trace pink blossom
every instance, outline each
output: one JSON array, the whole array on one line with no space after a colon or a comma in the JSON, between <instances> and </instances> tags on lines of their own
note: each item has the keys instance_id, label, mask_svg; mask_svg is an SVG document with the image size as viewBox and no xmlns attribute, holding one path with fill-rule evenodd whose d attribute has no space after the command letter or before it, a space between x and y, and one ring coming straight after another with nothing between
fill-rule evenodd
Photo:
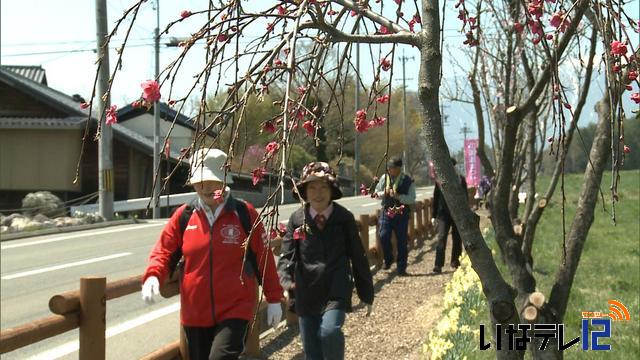
<instances>
[{"instance_id":1,"label":"pink blossom","mask_svg":"<svg viewBox=\"0 0 640 360\"><path fill-rule=\"evenodd\" d=\"M553 40L553 35L551 34L547 34L546 37L547 40Z\"/></svg>"},{"instance_id":2,"label":"pink blossom","mask_svg":"<svg viewBox=\"0 0 640 360\"><path fill-rule=\"evenodd\" d=\"M385 58L381 60L381 64L382 70L387 71L389 71L391 67L391 61L386 58Z\"/></svg>"},{"instance_id":3,"label":"pink blossom","mask_svg":"<svg viewBox=\"0 0 640 360\"><path fill-rule=\"evenodd\" d=\"M625 145L624 144L623 151L626 155L627 154L631 153L631 150L629 146Z\"/></svg>"},{"instance_id":4,"label":"pink blossom","mask_svg":"<svg viewBox=\"0 0 640 360\"><path fill-rule=\"evenodd\" d=\"M280 236L282 236L287 233L285 232L287 231L286 227L283 223L279 223L278 226L277 231L279 232Z\"/></svg>"},{"instance_id":5,"label":"pink blossom","mask_svg":"<svg viewBox=\"0 0 640 360\"><path fill-rule=\"evenodd\" d=\"M282 66L283 63L282 62L280 59L275 59L274 61L274 65L278 67Z\"/></svg>"},{"instance_id":6,"label":"pink blossom","mask_svg":"<svg viewBox=\"0 0 640 360\"><path fill-rule=\"evenodd\" d=\"M277 8L279 16L280 15L285 15L286 13L286 8L281 5L280 4Z\"/></svg>"},{"instance_id":7,"label":"pink blossom","mask_svg":"<svg viewBox=\"0 0 640 360\"><path fill-rule=\"evenodd\" d=\"M111 105L106 111L106 125L112 125L117 123L117 106L115 105Z\"/></svg>"},{"instance_id":8,"label":"pink blossom","mask_svg":"<svg viewBox=\"0 0 640 360\"><path fill-rule=\"evenodd\" d=\"M518 33L522 33L524 29L524 27L521 23L517 22L515 22L514 25L514 30Z\"/></svg>"},{"instance_id":9,"label":"pink blossom","mask_svg":"<svg viewBox=\"0 0 640 360\"><path fill-rule=\"evenodd\" d=\"M83 103L80 103L80 107L81 109L85 109L89 108L90 104L85 102L81 102Z\"/></svg>"},{"instance_id":10,"label":"pink blossom","mask_svg":"<svg viewBox=\"0 0 640 360\"><path fill-rule=\"evenodd\" d=\"M362 120L356 119L354 123L355 123L355 128L358 133L363 133L367 131L369 127L369 123L365 120Z\"/></svg>"},{"instance_id":11,"label":"pink blossom","mask_svg":"<svg viewBox=\"0 0 640 360\"><path fill-rule=\"evenodd\" d=\"M383 104L388 102L390 98L391 97L387 94L385 94L385 95L377 97L376 100L376 102Z\"/></svg>"},{"instance_id":12,"label":"pink blossom","mask_svg":"<svg viewBox=\"0 0 640 360\"><path fill-rule=\"evenodd\" d=\"M395 3L399 5L402 4L403 0L394 0Z\"/></svg>"},{"instance_id":13,"label":"pink blossom","mask_svg":"<svg viewBox=\"0 0 640 360\"><path fill-rule=\"evenodd\" d=\"M268 23L266 28L267 32L272 32L274 29L274 23Z\"/></svg>"},{"instance_id":14,"label":"pink blossom","mask_svg":"<svg viewBox=\"0 0 640 360\"><path fill-rule=\"evenodd\" d=\"M414 19L416 23L421 24L421 18L419 13L415 13L412 19L413 21Z\"/></svg>"},{"instance_id":15,"label":"pink blossom","mask_svg":"<svg viewBox=\"0 0 640 360\"><path fill-rule=\"evenodd\" d=\"M297 88L298 94L303 95L307 90L307 88L303 86L300 86Z\"/></svg>"},{"instance_id":16,"label":"pink blossom","mask_svg":"<svg viewBox=\"0 0 640 360\"><path fill-rule=\"evenodd\" d=\"M228 36L226 34L222 33L217 36L217 41L223 43L227 41L228 40Z\"/></svg>"},{"instance_id":17,"label":"pink blossom","mask_svg":"<svg viewBox=\"0 0 640 360\"><path fill-rule=\"evenodd\" d=\"M332 9L331 9L326 13L330 16L334 16L333 15L337 14L337 11L336 11Z\"/></svg>"},{"instance_id":18,"label":"pink blossom","mask_svg":"<svg viewBox=\"0 0 640 360\"><path fill-rule=\"evenodd\" d=\"M567 103L563 103L563 104L566 109L570 109L572 108L571 104Z\"/></svg>"},{"instance_id":19,"label":"pink blossom","mask_svg":"<svg viewBox=\"0 0 640 360\"><path fill-rule=\"evenodd\" d=\"M224 202L223 190L218 189L220 190L214 190L214 197L213 195L214 201L218 204L220 204Z\"/></svg>"},{"instance_id":20,"label":"pink blossom","mask_svg":"<svg viewBox=\"0 0 640 360\"><path fill-rule=\"evenodd\" d=\"M306 239L306 232L303 228L302 226L295 229L293 235L293 239L301 241Z\"/></svg>"},{"instance_id":21,"label":"pink blossom","mask_svg":"<svg viewBox=\"0 0 640 360\"><path fill-rule=\"evenodd\" d=\"M274 123L270 121L266 121L263 125L262 130L264 132L270 133L274 133L276 132L276 128Z\"/></svg>"},{"instance_id":22,"label":"pink blossom","mask_svg":"<svg viewBox=\"0 0 640 360\"><path fill-rule=\"evenodd\" d=\"M380 127L384 125L386 121L386 118L384 117L379 116L375 117L373 121L375 125L375 127Z\"/></svg>"},{"instance_id":23,"label":"pink blossom","mask_svg":"<svg viewBox=\"0 0 640 360\"><path fill-rule=\"evenodd\" d=\"M560 30L560 32L565 32L570 23L564 12L560 11L553 14L550 20L550 25Z\"/></svg>"},{"instance_id":24,"label":"pink blossom","mask_svg":"<svg viewBox=\"0 0 640 360\"><path fill-rule=\"evenodd\" d=\"M369 192L367 186L365 184L361 184L360 187L360 194L365 196L369 195Z\"/></svg>"},{"instance_id":25,"label":"pink blossom","mask_svg":"<svg viewBox=\"0 0 640 360\"><path fill-rule=\"evenodd\" d=\"M411 19L408 24L409 28L411 32L415 32L414 29L414 27L416 23L415 19Z\"/></svg>"},{"instance_id":26,"label":"pink blossom","mask_svg":"<svg viewBox=\"0 0 640 360\"><path fill-rule=\"evenodd\" d=\"M314 136L315 128L313 121L309 120L308 120L304 122L302 126L306 131L308 136L312 137Z\"/></svg>"},{"instance_id":27,"label":"pink blossom","mask_svg":"<svg viewBox=\"0 0 640 360\"><path fill-rule=\"evenodd\" d=\"M623 43L619 41L616 40L611 42L611 49L612 55L618 56L625 55L627 51L627 49L626 44Z\"/></svg>"},{"instance_id":28,"label":"pink blossom","mask_svg":"<svg viewBox=\"0 0 640 360\"><path fill-rule=\"evenodd\" d=\"M542 16L543 12L543 5L541 0L533 0L529 3L528 8L528 12L537 20Z\"/></svg>"},{"instance_id":29,"label":"pink blossom","mask_svg":"<svg viewBox=\"0 0 640 360\"><path fill-rule=\"evenodd\" d=\"M142 104L141 101L137 100L133 102L131 103L133 104L131 104L134 109L139 108L143 105Z\"/></svg>"},{"instance_id":30,"label":"pink blossom","mask_svg":"<svg viewBox=\"0 0 640 360\"><path fill-rule=\"evenodd\" d=\"M630 98L632 98L630 99L636 103L636 104L640 104L640 93L636 92L637 93L633 93Z\"/></svg>"},{"instance_id":31,"label":"pink blossom","mask_svg":"<svg viewBox=\"0 0 640 360\"><path fill-rule=\"evenodd\" d=\"M260 167L258 168L257 168L252 171L252 182L254 186L258 184L263 177L267 169Z\"/></svg>"},{"instance_id":32,"label":"pink blossom","mask_svg":"<svg viewBox=\"0 0 640 360\"><path fill-rule=\"evenodd\" d=\"M612 67L612 72L615 73L616 73L620 72L621 68L622 67L618 64L614 64Z\"/></svg>"},{"instance_id":33,"label":"pink blossom","mask_svg":"<svg viewBox=\"0 0 640 360\"><path fill-rule=\"evenodd\" d=\"M188 10L183 10L181 13L181 18L183 18L183 19L188 17L192 15L192 13Z\"/></svg>"},{"instance_id":34,"label":"pink blossom","mask_svg":"<svg viewBox=\"0 0 640 360\"><path fill-rule=\"evenodd\" d=\"M379 34L385 35L393 33L388 29L388 28L384 26L380 26L380 29L378 31Z\"/></svg>"},{"instance_id":35,"label":"pink blossom","mask_svg":"<svg viewBox=\"0 0 640 360\"><path fill-rule=\"evenodd\" d=\"M637 79L638 77L638 72L634 70L632 70L628 72L628 79L631 81L633 81Z\"/></svg>"},{"instance_id":36,"label":"pink blossom","mask_svg":"<svg viewBox=\"0 0 640 360\"><path fill-rule=\"evenodd\" d=\"M175 105L176 101L172 99L171 98L168 102L168 105L171 106Z\"/></svg>"},{"instance_id":37,"label":"pink blossom","mask_svg":"<svg viewBox=\"0 0 640 360\"><path fill-rule=\"evenodd\" d=\"M365 109L358 109L360 110L356 111L356 119L361 120L365 120L367 115L367 113Z\"/></svg>"},{"instance_id":38,"label":"pink blossom","mask_svg":"<svg viewBox=\"0 0 640 360\"><path fill-rule=\"evenodd\" d=\"M146 102L151 103L158 101L161 97L159 85L156 80L149 80L142 82L141 86L143 90L143 94L142 97Z\"/></svg>"},{"instance_id":39,"label":"pink blossom","mask_svg":"<svg viewBox=\"0 0 640 360\"><path fill-rule=\"evenodd\" d=\"M351 9L350 14L351 17L355 17L357 14L358 13L354 10L352 10Z\"/></svg>"},{"instance_id":40,"label":"pink blossom","mask_svg":"<svg viewBox=\"0 0 640 360\"><path fill-rule=\"evenodd\" d=\"M268 143L265 148L266 150L270 155L278 151L279 147L279 144L274 141L273 141L269 143Z\"/></svg>"}]
</instances>

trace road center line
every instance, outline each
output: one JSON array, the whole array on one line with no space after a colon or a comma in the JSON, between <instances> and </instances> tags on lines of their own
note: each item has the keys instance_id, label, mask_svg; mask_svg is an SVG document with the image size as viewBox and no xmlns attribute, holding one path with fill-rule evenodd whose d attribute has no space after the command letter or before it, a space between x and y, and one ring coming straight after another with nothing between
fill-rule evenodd
<instances>
[{"instance_id":1,"label":"road center line","mask_svg":"<svg viewBox=\"0 0 640 360\"><path fill-rule=\"evenodd\" d=\"M104 230L92 232L84 232L72 235L67 235L46 239L33 241L14 244L1 245L0 250L4 250L48 243L79 238L112 233L125 231L136 230L145 228L150 227L157 227L163 224L146 224L144 225L139 225L129 226L121 228L115 229Z\"/></svg>"},{"instance_id":2,"label":"road center line","mask_svg":"<svg viewBox=\"0 0 640 360\"><path fill-rule=\"evenodd\" d=\"M178 302L172 304L134 318L106 329L106 339L127 331L157 319L175 312L180 309L180 303ZM75 340L61 345L54 348L31 357L28 359L33 360L57 359L64 356L79 350L79 341Z\"/></svg>"},{"instance_id":3,"label":"road center line","mask_svg":"<svg viewBox=\"0 0 640 360\"><path fill-rule=\"evenodd\" d=\"M129 252L123 252L125 253L120 253L106 256L89 259L70 263L51 266L43 268L22 272L4 276L2 276L2 280L9 280L29 276L43 273L62 269L79 266L92 263L104 261L126 256L133 255Z\"/></svg>"}]
</instances>

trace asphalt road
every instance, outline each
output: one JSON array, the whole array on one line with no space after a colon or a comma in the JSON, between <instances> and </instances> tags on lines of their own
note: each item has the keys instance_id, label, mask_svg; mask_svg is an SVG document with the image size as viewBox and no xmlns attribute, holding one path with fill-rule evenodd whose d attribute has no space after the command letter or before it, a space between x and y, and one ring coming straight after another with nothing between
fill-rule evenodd
<instances>
[{"instance_id":1,"label":"asphalt road","mask_svg":"<svg viewBox=\"0 0 640 360\"><path fill-rule=\"evenodd\" d=\"M166 220L154 220L146 223L36 237L2 242L0 248L0 325L2 329L24 324L36 319L51 315L48 306L48 299L55 294L79 289L79 279L83 276L106 276L108 282L143 273L149 252ZM137 293L107 302L107 359L131 359L138 358L178 338L179 330L179 298L159 299L154 305L146 306ZM76 330L3 355L1 359L77 359L78 334ZM344 198L337 201L357 215L374 213L380 204L377 200L362 196ZM286 221L299 205L293 204L279 207L281 221ZM419 201L431 195L432 188L419 188L417 192ZM375 240L373 227L370 236Z\"/></svg>"}]
</instances>

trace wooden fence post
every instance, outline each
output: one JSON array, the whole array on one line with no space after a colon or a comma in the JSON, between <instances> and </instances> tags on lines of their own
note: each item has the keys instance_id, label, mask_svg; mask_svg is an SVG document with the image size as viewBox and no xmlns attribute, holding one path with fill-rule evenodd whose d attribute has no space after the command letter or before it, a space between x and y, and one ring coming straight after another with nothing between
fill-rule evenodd
<instances>
[{"instance_id":1,"label":"wooden fence post","mask_svg":"<svg viewBox=\"0 0 640 360\"><path fill-rule=\"evenodd\" d=\"M417 225L416 223L418 246L422 248L423 242L424 244L425 231L423 223L423 217L424 205L422 201L418 201L416 204L416 219Z\"/></svg>"},{"instance_id":2,"label":"wooden fence post","mask_svg":"<svg viewBox=\"0 0 640 360\"><path fill-rule=\"evenodd\" d=\"M106 277L84 277L80 279L80 310L79 339L79 360L105 360L105 353L106 309Z\"/></svg>"},{"instance_id":3,"label":"wooden fence post","mask_svg":"<svg viewBox=\"0 0 640 360\"><path fill-rule=\"evenodd\" d=\"M408 250L410 251L416 248L415 238L416 236L415 215L415 208L409 211L408 235Z\"/></svg>"},{"instance_id":4,"label":"wooden fence post","mask_svg":"<svg viewBox=\"0 0 640 360\"><path fill-rule=\"evenodd\" d=\"M179 323L180 328L179 347L179 351L181 360L189 360L189 354L185 331L183 326Z\"/></svg>"},{"instance_id":5,"label":"wooden fence post","mask_svg":"<svg viewBox=\"0 0 640 360\"><path fill-rule=\"evenodd\" d=\"M256 358L260 357L260 349L259 338L261 326L262 314L258 305L256 312L255 320L252 325L250 320L249 326L245 349L245 354L250 357ZM259 300L260 293L258 289L256 286L256 292Z\"/></svg>"},{"instance_id":6,"label":"wooden fence post","mask_svg":"<svg viewBox=\"0 0 640 360\"><path fill-rule=\"evenodd\" d=\"M360 237L362 244L363 248L365 251L365 253L368 252L369 246L370 248L369 241L369 228L370 216L367 214L361 214L360 217L359 227L360 233Z\"/></svg>"}]
</instances>

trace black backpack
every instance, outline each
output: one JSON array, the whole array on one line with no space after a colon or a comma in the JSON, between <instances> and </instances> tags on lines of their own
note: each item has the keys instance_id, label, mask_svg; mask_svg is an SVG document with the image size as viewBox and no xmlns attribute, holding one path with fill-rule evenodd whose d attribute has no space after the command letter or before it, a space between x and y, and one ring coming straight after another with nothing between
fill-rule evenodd
<instances>
[{"instance_id":1,"label":"black backpack","mask_svg":"<svg viewBox=\"0 0 640 360\"><path fill-rule=\"evenodd\" d=\"M239 200L232 197L229 197L227 206L229 206L236 211L246 236L251 232L252 226L248 209L246 204L243 200ZM257 258L248 241L248 248L246 252L245 268L249 275L255 275L259 284L262 285L262 279L259 275ZM178 248L171 254L169 262L169 277L171 278L177 270L180 275L181 274L184 266L184 259L182 249ZM193 203L189 203L184 209L179 218L180 236L182 237L190 219L194 209Z\"/></svg>"}]
</instances>

